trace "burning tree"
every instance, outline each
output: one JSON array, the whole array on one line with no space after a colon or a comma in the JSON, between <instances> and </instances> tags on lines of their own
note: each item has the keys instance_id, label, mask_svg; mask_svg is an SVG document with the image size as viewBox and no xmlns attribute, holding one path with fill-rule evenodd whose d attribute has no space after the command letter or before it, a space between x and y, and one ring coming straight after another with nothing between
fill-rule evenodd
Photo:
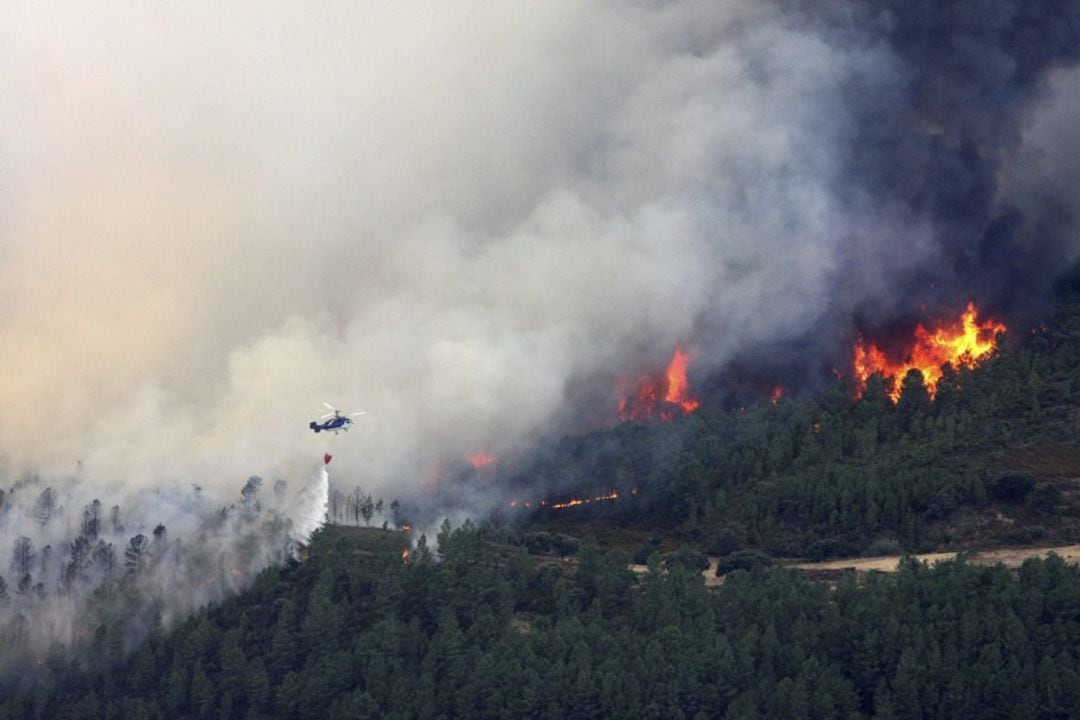
<instances>
[{"instance_id":1,"label":"burning tree","mask_svg":"<svg viewBox=\"0 0 1080 720\"><path fill-rule=\"evenodd\" d=\"M640 376L631 388L625 378L621 378L618 383L621 390L618 411L619 419L626 421L670 420L681 414L688 414L697 410L700 405L699 400L692 394L687 376L687 370L692 358L677 345L672 358L663 374L649 374Z\"/></svg>"},{"instance_id":2,"label":"burning tree","mask_svg":"<svg viewBox=\"0 0 1080 720\"><path fill-rule=\"evenodd\" d=\"M911 370L918 370L922 375L926 389L931 399L935 396L942 373L942 366L948 364L954 367L973 367L996 349L998 336L1006 331L1005 324L992 320L979 321L977 307L969 302L964 313L957 319L950 322L940 322L932 331L918 323L904 353L891 357L875 343L860 338L853 349L853 370L861 393L871 375L878 373L893 382L889 394L894 402L900 400L903 381Z\"/></svg>"}]
</instances>

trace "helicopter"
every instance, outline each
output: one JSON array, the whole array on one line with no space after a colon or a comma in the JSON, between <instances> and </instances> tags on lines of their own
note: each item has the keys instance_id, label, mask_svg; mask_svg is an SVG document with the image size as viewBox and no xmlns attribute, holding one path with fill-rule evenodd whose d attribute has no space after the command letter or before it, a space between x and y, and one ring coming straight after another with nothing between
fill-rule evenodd
<instances>
[{"instance_id":1,"label":"helicopter","mask_svg":"<svg viewBox=\"0 0 1080 720\"><path fill-rule=\"evenodd\" d=\"M333 431L336 435L338 431L343 430L347 431L349 427L353 424L352 418L366 413L364 411L360 411L345 415L329 404L324 402L323 404L332 412L322 416L318 421L313 421L309 423L309 428L316 433L324 431Z\"/></svg>"}]
</instances>

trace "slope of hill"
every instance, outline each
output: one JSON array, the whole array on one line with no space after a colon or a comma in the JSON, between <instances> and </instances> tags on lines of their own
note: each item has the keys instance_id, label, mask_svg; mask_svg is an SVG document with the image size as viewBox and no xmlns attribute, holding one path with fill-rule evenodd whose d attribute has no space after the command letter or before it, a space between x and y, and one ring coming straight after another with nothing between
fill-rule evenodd
<instances>
[{"instance_id":1,"label":"slope of hill","mask_svg":"<svg viewBox=\"0 0 1080 720\"><path fill-rule=\"evenodd\" d=\"M988 706L1009 716L1066 716L1080 712L1077 608L1080 604L1080 570L1056 557L1025 562L1015 571L952 560L931 569L905 558L894 577L841 575L833 591L782 567L766 567L767 555L819 559L844 555L1080 542L1080 394L1080 272L1061 285L1054 322L975 368L945 372L932 402L916 373L906 376L898 403L890 401L883 378L872 378L859 401L840 385L820 397L793 398L736 412L704 412L659 425L631 424L540 448L514 479L524 488L598 496L616 489L621 498L516 518L520 526L442 528L438 562L422 538L410 554L401 532L328 527L313 539L308 560L265 571L247 593L200 612L167 634L159 622L131 653L124 653L126 594L104 599L116 607L98 626L81 628L86 648L55 646L30 669L0 677L0 718L420 717L508 716L773 717L888 717L919 712L950 717L985 715ZM721 567L749 569L708 590L699 571L704 552L721 557ZM630 557L652 562L644 574L629 571Z\"/></svg>"},{"instance_id":2,"label":"slope of hill","mask_svg":"<svg viewBox=\"0 0 1080 720\"><path fill-rule=\"evenodd\" d=\"M947 369L931 400L917 372L905 376L899 402L889 400L885 379L874 375L858 401L841 382L822 396L787 398L734 412L705 412L662 425L625 424L611 431L559 441L542 448L516 472L514 481L561 495L619 494L618 500L538 513L527 520L537 530L604 537L628 550L650 536L663 548L689 542L717 556L752 547L777 555L823 559L835 556L982 549L1003 545L1064 544L1080 542L1080 393L1080 284L1075 273L1060 283L1054 321L1047 327L1006 340L997 355L974 368Z\"/></svg>"},{"instance_id":3,"label":"slope of hill","mask_svg":"<svg viewBox=\"0 0 1080 720\"><path fill-rule=\"evenodd\" d=\"M87 663L75 663L55 648L35 676L8 682L0 696L0 718L200 718L675 717L852 718L926 715L946 717L1067 717L1080 712L1077 607L1080 570L1055 558L1026 562L1017 573L952 561L931 568L906 560L896 576L872 576L859 584L849 575L832 590L779 567L734 573L717 589L707 590L699 575L676 566L664 573L656 563L640 578L627 570L625 556L585 545L575 569L568 572L513 545L511 534L465 527L440 534L443 561L437 564L423 544L403 562L400 534L327 530L314 537L309 561L264 573L252 591L193 617L168 636L154 637L124 662L110 658L100 646Z\"/></svg>"}]
</instances>

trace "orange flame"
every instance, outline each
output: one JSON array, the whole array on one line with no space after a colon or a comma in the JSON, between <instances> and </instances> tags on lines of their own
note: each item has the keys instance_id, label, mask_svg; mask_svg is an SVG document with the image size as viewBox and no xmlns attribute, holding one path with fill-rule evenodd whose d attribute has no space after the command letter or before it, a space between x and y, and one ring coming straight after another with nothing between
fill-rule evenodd
<instances>
[{"instance_id":1,"label":"orange flame","mask_svg":"<svg viewBox=\"0 0 1080 720\"><path fill-rule=\"evenodd\" d=\"M567 500L559 502L554 502L544 499L536 503L538 507L547 509L558 510L585 505L590 503L608 501L619 499L622 495L617 491L613 490L609 492L591 497L580 498L572 497ZM534 504L532 501L524 501L512 500L508 503L510 508L515 508L522 507L528 509L532 508ZM631 495L636 495L638 491L635 485L631 491Z\"/></svg>"},{"instance_id":2,"label":"orange flame","mask_svg":"<svg viewBox=\"0 0 1080 720\"><path fill-rule=\"evenodd\" d=\"M466 456L466 458L473 468L478 469L488 466L494 463L496 459L494 455L487 453L475 453Z\"/></svg>"},{"instance_id":3,"label":"orange flame","mask_svg":"<svg viewBox=\"0 0 1080 720\"><path fill-rule=\"evenodd\" d=\"M687 376L687 368L693 359L677 345L673 356L662 377L646 375L638 379L635 389L629 394L624 392L618 403L618 413L621 420L645 421L657 418L663 420L671 420L679 413L690 414L699 408L700 402L691 393ZM620 379L619 386L627 385L625 379Z\"/></svg>"},{"instance_id":4,"label":"orange flame","mask_svg":"<svg viewBox=\"0 0 1080 720\"><path fill-rule=\"evenodd\" d=\"M608 493L599 495L589 498L572 498L568 501L547 505L549 508L558 510L588 504L593 502L614 500L620 497L619 492L612 491Z\"/></svg>"},{"instance_id":5,"label":"orange flame","mask_svg":"<svg viewBox=\"0 0 1080 720\"><path fill-rule=\"evenodd\" d=\"M941 366L946 363L956 366L973 367L996 348L997 336L1007 330L1005 324L992 320L978 321L978 312L974 303L968 303L966 310L958 320L943 325L931 332L920 324L915 329L911 349L903 360L893 361L873 343L865 344L861 338L854 348L854 372L859 384L857 393L861 396L869 376L876 372L894 380L889 395L896 402L901 394L901 380L910 369L918 369L922 373L925 385L932 398L936 393L937 385L942 375Z\"/></svg>"},{"instance_id":6,"label":"orange flame","mask_svg":"<svg viewBox=\"0 0 1080 720\"><path fill-rule=\"evenodd\" d=\"M692 413L699 407L700 403L697 399L692 397L689 392L689 384L687 379L686 372L689 362L689 357L682 351L680 347L676 346L673 357L666 371L667 385L667 392L664 398L667 402L678 405L686 413Z\"/></svg>"},{"instance_id":7,"label":"orange flame","mask_svg":"<svg viewBox=\"0 0 1080 720\"><path fill-rule=\"evenodd\" d=\"M404 548L401 554L401 559L403 563L407 563L411 555L410 549Z\"/></svg>"},{"instance_id":8,"label":"orange flame","mask_svg":"<svg viewBox=\"0 0 1080 720\"><path fill-rule=\"evenodd\" d=\"M775 404L782 398L784 390L782 385L776 385L773 389L770 395L770 403Z\"/></svg>"}]
</instances>

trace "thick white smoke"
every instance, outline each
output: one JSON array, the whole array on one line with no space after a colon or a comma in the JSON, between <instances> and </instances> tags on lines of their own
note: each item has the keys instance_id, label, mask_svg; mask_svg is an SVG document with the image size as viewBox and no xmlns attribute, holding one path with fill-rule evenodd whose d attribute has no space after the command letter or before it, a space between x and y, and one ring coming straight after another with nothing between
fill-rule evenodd
<instances>
[{"instance_id":1,"label":"thick white smoke","mask_svg":"<svg viewBox=\"0 0 1080 720\"><path fill-rule=\"evenodd\" d=\"M550 428L576 380L660 365L677 341L694 345L700 363L719 366L744 347L806 330L827 312L873 300L888 311L894 278L932 256L931 227L904 207L860 200L859 188L843 187L845 148L856 130L850 108L860 89L892 84L904 71L886 45L835 35L760 1L585 4L564 0L522 6L483 2L304 5L285 1L141 3L110 0L77 7L8 2L0 29L0 300L0 447L9 483L28 470L56 478L80 467L83 480L112 490L199 482L210 497L229 501L251 473L301 484L313 459L330 449L339 475L387 497L408 492L432 466L476 451L500 453ZM326 438L305 429L326 402L368 412L348 435Z\"/></svg>"},{"instance_id":2,"label":"thick white smoke","mask_svg":"<svg viewBox=\"0 0 1080 720\"><path fill-rule=\"evenodd\" d=\"M327 516L330 480L327 464L325 464L319 469L318 480L306 486L299 496L292 529L291 538L298 543L307 543L314 532L325 524Z\"/></svg>"},{"instance_id":3,"label":"thick white smoke","mask_svg":"<svg viewBox=\"0 0 1080 720\"><path fill-rule=\"evenodd\" d=\"M217 497L231 498L248 474L294 477L328 446L305 429L327 400L347 410L369 410L349 435L331 438L340 473L376 489L411 482L434 464L475 450L498 451L539 431L564 404L569 380L665 357L677 341L716 339L703 357L719 362L746 341L812 322L836 270L840 219L829 196L837 168L829 149L846 131L835 93L854 59L817 39L769 20L756 2L686 3L663 7L555 2L523 8L480 3L335 5L314 9L287 2L158 4L106 2L79 10L14 2L0 31L0 103L5 108L0 157L6 179L0 199L0 297L0 444L9 472L68 473L79 462L86 479L128 487L197 481ZM705 320L714 334L694 333Z\"/></svg>"}]
</instances>

